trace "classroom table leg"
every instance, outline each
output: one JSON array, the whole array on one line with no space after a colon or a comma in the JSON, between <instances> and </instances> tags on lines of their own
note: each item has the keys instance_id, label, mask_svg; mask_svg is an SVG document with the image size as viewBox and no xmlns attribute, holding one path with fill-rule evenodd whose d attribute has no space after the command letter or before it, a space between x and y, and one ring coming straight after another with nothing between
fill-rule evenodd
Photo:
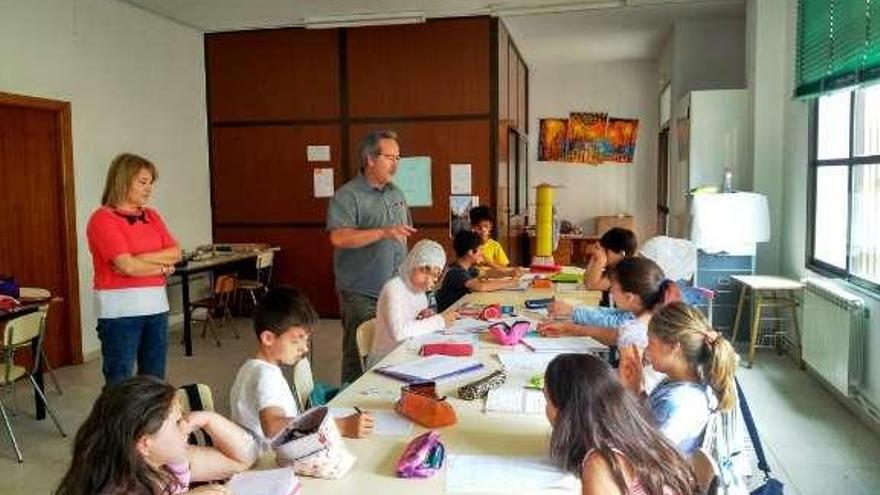
<instances>
[{"instance_id":1,"label":"classroom table leg","mask_svg":"<svg viewBox=\"0 0 880 495\"><path fill-rule=\"evenodd\" d=\"M745 284L740 284L740 291L738 300L737 309L734 321L731 342L736 347L738 333L743 309L746 295L747 287Z\"/></svg>"},{"instance_id":2,"label":"classroom table leg","mask_svg":"<svg viewBox=\"0 0 880 495\"><path fill-rule=\"evenodd\" d=\"M748 361L747 365L750 369L753 364L757 340L760 327L760 320L762 304L762 298L759 292L753 290L753 298L755 302L754 306L755 306L752 322L749 348L748 353Z\"/></svg>"}]
</instances>

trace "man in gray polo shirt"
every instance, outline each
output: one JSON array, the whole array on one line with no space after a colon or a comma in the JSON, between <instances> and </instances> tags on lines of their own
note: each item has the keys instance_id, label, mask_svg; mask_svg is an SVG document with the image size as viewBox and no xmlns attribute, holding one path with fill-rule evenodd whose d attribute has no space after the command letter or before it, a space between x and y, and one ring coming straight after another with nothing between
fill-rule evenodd
<instances>
[{"instance_id":1,"label":"man in gray polo shirt","mask_svg":"<svg viewBox=\"0 0 880 495\"><path fill-rule=\"evenodd\" d=\"M357 327L363 322L375 317L377 298L384 284L395 275L407 252L407 238L415 232L403 192L392 183L400 157L396 133L389 131L375 131L366 136L360 146L361 173L337 190L329 204L327 219L327 227L334 250L334 269L344 333L343 337L342 382L353 382L363 373L358 352L356 336Z\"/></svg>"}]
</instances>

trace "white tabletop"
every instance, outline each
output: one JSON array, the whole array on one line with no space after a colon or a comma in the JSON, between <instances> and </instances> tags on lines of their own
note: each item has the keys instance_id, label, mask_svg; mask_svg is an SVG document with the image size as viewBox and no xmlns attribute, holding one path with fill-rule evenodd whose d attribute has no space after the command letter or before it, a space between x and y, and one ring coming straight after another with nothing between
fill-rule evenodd
<instances>
[{"instance_id":1,"label":"white tabletop","mask_svg":"<svg viewBox=\"0 0 880 495\"><path fill-rule=\"evenodd\" d=\"M775 276L753 275L735 275L730 277L754 290L799 290L803 288L804 284L798 281L782 277Z\"/></svg>"},{"instance_id":2,"label":"white tabletop","mask_svg":"<svg viewBox=\"0 0 880 495\"><path fill-rule=\"evenodd\" d=\"M465 375L453 381L438 383L437 390L441 396L448 395L459 419L455 425L439 429L441 440L446 446L447 456L465 454L547 457L550 428L544 414L488 414L483 412L485 400L465 401L456 398L456 388L499 369L500 365L495 353L515 349L521 352L529 352L522 345L512 348L494 344L485 333L479 335L473 358L482 362L485 367L481 371ZM372 436L364 439L346 439L346 444L357 460L352 470L339 480L329 480L302 478L305 494L370 493L387 495L400 494L415 495L446 493L446 466L430 479L403 479L395 477L395 466L408 441L427 429L414 424L409 437ZM330 402L330 407L348 407L357 406L365 410L393 410L393 404L403 383L369 371ZM513 304L519 306L524 300L553 296L551 289L517 292L508 291L468 295L459 302ZM403 343L376 366L410 361L417 358L417 346L413 343ZM597 305L601 293L593 291L575 293L566 293L561 296L572 302ZM503 493L519 493L515 486L502 487ZM564 490L555 490L547 493L572 493Z\"/></svg>"}]
</instances>

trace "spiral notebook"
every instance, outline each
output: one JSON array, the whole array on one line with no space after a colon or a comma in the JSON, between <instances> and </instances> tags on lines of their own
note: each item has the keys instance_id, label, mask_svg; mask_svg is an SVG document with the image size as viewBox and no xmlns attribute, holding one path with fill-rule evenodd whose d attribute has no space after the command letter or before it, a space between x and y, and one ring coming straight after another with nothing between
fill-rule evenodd
<instances>
[{"instance_id":1,"label":"spiral notebook","mask_svg":"<svg viewBox=\"0 0 880 495\"><path fill-rule=\"evenodd\" d=\"M481 362L470 359L441 355L433 355L404 363L374 369L377 373L409 383L428 381L439 381L452 378L475 371L481 370L484 366Z\"/></svg>"}]
</instances>

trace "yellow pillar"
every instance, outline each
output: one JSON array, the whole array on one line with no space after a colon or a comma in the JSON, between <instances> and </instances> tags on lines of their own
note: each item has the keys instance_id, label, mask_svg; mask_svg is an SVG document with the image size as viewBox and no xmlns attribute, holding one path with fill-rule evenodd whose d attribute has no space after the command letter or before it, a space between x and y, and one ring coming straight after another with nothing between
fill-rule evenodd
<instances>
[{"instance_id":1,"label":"yellow pillar","mask_svg":"<svg viewBox=\"0 0 880 495\"><path fill-rule=\"evenodd\" d=\"M553 209L554 187L545 183L537 186L536 197L536 251L533 264L545 264L550 265L554 264L552 255L553 253Z\"/></svg>"}]
</instances>

